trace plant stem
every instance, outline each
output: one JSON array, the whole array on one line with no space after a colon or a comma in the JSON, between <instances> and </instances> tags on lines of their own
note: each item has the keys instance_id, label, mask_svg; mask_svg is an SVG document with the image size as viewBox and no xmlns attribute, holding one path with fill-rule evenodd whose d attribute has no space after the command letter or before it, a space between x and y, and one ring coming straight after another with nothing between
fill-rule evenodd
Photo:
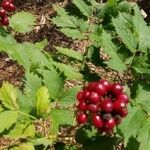
<instances>
[{"instance_id":1,"label":"plant stem","mask_svg":"<svg viewBox=\"0 0 150 150\"><path fill-rule=\"evenodd\" d=\"M37 118L33 116L23 112L19 111L16 111L19 113L23 115L33 119L36 120Z\"/></svg>"}]
</instances>

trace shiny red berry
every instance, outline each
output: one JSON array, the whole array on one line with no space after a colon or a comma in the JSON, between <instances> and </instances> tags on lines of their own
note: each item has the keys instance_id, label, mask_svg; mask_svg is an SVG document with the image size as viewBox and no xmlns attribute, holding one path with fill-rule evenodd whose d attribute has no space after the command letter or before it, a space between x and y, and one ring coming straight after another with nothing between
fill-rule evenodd
<instances>
[{"instance_id":1,"label":"shiny red berry","mask_svg":"<svg viewBox=\"0 0 150 150\"><path fill-rule=\"evenodd\" d=\"M87 108L87 104L83 101L82 101L77 105L79 106L77 106L79 110L86 110Z\"/></svg>"},{"instance_id":2,"label":"shiny red berry","mask_svg":"<svg viewBox=\"0 0 150 150\"><path fill-rule=\"evenodd\" d=\"M103 126L103 121L99 115L94 115L92 118L92 122L95 127L98 128L102 128Z\"/></svg>"},{"instance_id":3,"label":"shiny red berry","mask_svg":"<svg viewBox=\"0 0 150 150\"><path fill-rule=\"evenodd\" d=\"M78 114L76 119L78 123L82 124L86 123L87 119L87 118L86 114L81 113L79 114Z\"/></svg>"},{"instance_id":4,"label":"shiny red berry","mask_svg":"<svg viewBox=\"0 0 150 150\"><path fill-rule=\"evenodd\" d=\"M1 4L2 8L6 10L7 12L11 3L8 1L3 1Z\"/></svg>"},{"instance_id":5,"label":"shiny red berry","mask_svg":"<svg viewBox=\"0 0 150 150\"><path fill-rule=\"evenodd\" d=\"M98 83L95 87L95 91L101 96L105 95L106 91L106 89L104 85L100 83Z\"/></svg>"},{"instance_id":6,"label":"shiny red berry","mask_svg":"<svg viewBox=\"0 0 150 150\"><path fill-rule=\"evenodd\" d=\"M110 85L108 81L106 80L100 80L99 82L104 86L107 91L110 89Z\"/></svg>"},{"instance_id":7,"label":"shiny red berry","mask_svg":"<svg viewBox=\"0 0 150 150\"><path fill-rule=\"evenodd\" d=\"M118 100L122 100L126 102L127 104L129 101L129 99L127 95L128 94L122 93L118 95L117 98Z\"/></svg>"},{"instance_id":8,"label":"shiny red berry","mask_svg":"<svg viewBox=\"0 0 150 150\"><path fill-rule=\"evenodd\" d=\"M88 104L88 110L91 112L97 112L99 110L99 106L94 104L90 104L89 106Z\"/></svg>"},{"instance_id":9,"label":"shiny red berry","mask_svg":"<svg viewBox=\"0 0 150 150\"><path fill-rule=\"evenodd\" d=\"M111 100L107 99L103 101L101 105L101 108L103 111L108 113L113 111L113 102Z\"/></svg>"},{"instance_id":10,"label":"shiny red berry","mask_svg":"<svg viewBox=\"0 0 150 150\"><path fill-rule=\"evenodd\" d=\"M14 11L15 11L16 8L14 4L10 3L9 7L8 7L7 11L11 11L9 12Z\"/></svg>"},{"instance_id":11,"label":"shiny red berry","mask_svg":"<svg viewBox=\"0 0 150 150\"><path fill-rule=\"evenodd\" d=\"M91 92L89 96L89 99L90 103L96 104L100 101L100 97L99 97L98 93L94 92Z\"/></svg>"},{"instance_id":12,"label":"shiny red berry","mask_svg":"<svg viewBox=\"0 0 150 150\"><path fill-rule=\"evenodd\" d=\"M119 113L121 117L126 117L128 115L128 111L127 107L125 107L121 109Z\"/></svg>"},{"instance_id":13,"label":"shiny red berry","mask_svg":"<svg viewBox=\"0 0 150 150\"><path fill-rule=\"evenodd\" d=\"M7 17L3 18L2 17L1 21L0 21L3 26L8 26L9 25L9 21Z\"/></svg>"},{"instance_id":14,"label":"shiny red berry","mask_svg":"<svg viewBox=\"0 0 150 150\"><path fill-rule=\"evenodd\" d=\"M1 9L0 12L0 17L4 18L6 15L6 11L3 9Z\"/></svg>"},{"instance_id":15,"label":"shiny red berry","mask_svg":"<svg viewBox=\"0 0 150 150\"><path fill-rule=\"evenodd\" d=\"M126 107L126 102L122 100L116 100L114 103L114 111L119 113L122 109Z\"/></svg>"},{"instance_id":16,"label":"shiny red berry","mask_svg":"<svg viewBox=\"0 0 150 150\"><path fill-rule=\"evenodd\" d=\"M80 101L84 101L85 100L83 95L83 91L79 91L76 96L76 98L80 103Z\"/></svg>"},{"instance_id":17,"label":"shiny red berry","mask_svg":"<svg viewBox=\"0 0 150 150\"><path fill-rule=\"evenodd\" d=\"M4 0L1 2L6 2L9 1L7 2L13 3L15 1L13 0Z\"/></svg>"},{"instance_id":18,"label":"shiny red berry","mask_svg":"<svg viewBox=\"0 0 150 150\"><path fill-rule=\"evenodd\" d=\"M93 91L97 83L95 82L91 82L87 87L87 88L89 91Z\"/></svg>"},{"instance_id":19,"label":"shiny red berry","mask_svg":"<svg viewBox=\"0 0 150 150\"><path fill-rule=\"evenodd\" d=\"M114 118L112 118L107 121L105 121L104 126L106 129L111 130L114 128L116 124Z\"/></svg>"},{"instance_id":20,"label":"shiny red berry","mask_svg":"<svg viewBox=\"0 0 150 150\"><path fill-rule=\"evenodd\" d=\"M89 95L90 97L90 92L88 90L84 90L83 93L83 95L84 99L88 99Z\"/></svg>"},{"instance_id":21,"label":"shiny red berry","mask_svg":"<svg viewBox=\"0 0 150 150\"><path fill-rule=\"evenodd\" d=\"M111 87L111 92L116 95L122 94L120 93L124 90L123 89L122 85L118 84L119 83L114 83Z\"/></svg>"}]
</instances>

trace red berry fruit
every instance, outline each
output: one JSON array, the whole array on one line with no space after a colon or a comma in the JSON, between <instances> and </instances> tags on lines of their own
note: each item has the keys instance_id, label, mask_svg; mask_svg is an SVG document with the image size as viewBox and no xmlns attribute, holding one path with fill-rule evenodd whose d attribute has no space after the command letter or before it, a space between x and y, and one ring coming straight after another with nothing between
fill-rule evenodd
<instances>
[{"instance_id":1,"label":"red berry fruit","mask_svg":"<svg viewBox=\"0 0 150 150\"><path fill-rule=\"evenodd\" d=\"M94 104L96 104L100 101L100 97L99 97L98 93L94 92L91 92L89 96L89 101Z\"/></svg>"},{"instance_id":2,"label":"red berry fruit","mask_svg":"<svg viewBox=\"0 0 150 150\"><path fill-rule=\"evenodd\" d=\"M84 99L88 99L88 98L90 94L91 93L87 90L85 90L84 89L83 94Z\"/></svg>"},{"instance_id":3,"label":"red berry fruit","mask_svg":"<svg viewBox=\"0 0 150 150\"><path fill-rule=\"evenodd\" d=\"M87 87L87 88L89 91L93 91L97 83L95 82L91 82Z\"/></svg>"},{"instance_id":4,"label":"red berry fruit","mask_svg":"<svg viewBox=\"0 0 150 150\"><path fill-rule=\"evenodd\" d=\"M7 2L13 3L15 1L13 0L4 0L1 2L6 2L9 1Z\"/></svg>"},{"instance_id":5,"label":"red berry fruit","mask_svg":"<svg viewBox=\"0 0 150 150\"><path fill-rule=\"evenodd\" d=\"M94 115L92 118L92 122L95 127L98 128L102 128L103 126L103 121L99 115Z\"/></svg>"},{"instance_id":6,"label":"red berry fruit","mask_svg":"<svg viewBox=\"0 0 150 150\"><path fill-rule=\"evenodd\" d=\"M0 17L4 18L6 15L6 11L3 9L1 9L0 12Z\"/></svg>"},{"instance_id":7,"label":"red berry fruit","mask_svg":"<svg viewBox=\"0 0 150 150\"><path fill-rule=\"evenodd\" d=\"M110 89L110 85L108 81L106 80L100 80L99 82L105 87L107 91Z\"/></svg>"},{"instance_id":8,"label":"red berry fruit","mask_svg":"<svg viewBox=\"0 0 150 150\"><path fill-rule=\"evenodd\" d=\"M121 100L116 100L114 103L114 111L119 113L122 109L126 107L126 105L125 101Z\"/></svg>"},{"instance_id":9,"label":"red berry fruit","mask_svg":"<svg viewBox=\"0 0 150 150\"><path fill-rule=\"evenodd\" d=\"M83 101L82 103L82 101L77 105L79 106L77 106L79 110L86 110L87 108L87 104Z\"/></svg>"},{"instance_id":10,"label":"red berry fruit","mask_svg":"<svg viewBox=\"0 0 150 150\"><path fill-rule=\"evenodd\" d=\"M1 21L0 21L2 25L7 26L9 25L9 21L7 17L3 18L2 17Z\"/></svg>"},{"instance_id":11,"label":"red berry fruit","mask_svg":"<svg viewBox=\"0 0 150 150\"><path fill-rule=\"evenodd\" d=\"M99 109L98 105L93 104L89 104L91 105L88 105L88 110L91 112L97 112Z\"/></svg>"},{"instance_id":12,"label":"red berry fruit","mask_svg":"<svg viewBox=\"0 0 150 150\"><path fill-rule=\"evenodd\" d=\"M8 7L7 11L11 11L9 12L14 11L15 11L16 8L14 4L10 3L9 7Z\"/></svg>"},{"instance_id":13,"label":"red berry fruit","mask_svg":"<svg viewBox=\"0 0 150 150\"><path fill-rule=\"evenodd\" d=\"M111 87L111 90L113 94L117 95L121 94L122 90L123 92L123 87L119 84L118 83L114 83Z\"/></svg>"},{"instance_id":14,"label":"red berry fruit","mask_svg":"<svg viewBox=\"0 0 150 150\"><path fill-rule=\"evenodd\" d=\"M3 1L1 4L2 8L6 10L7 11L8 11L11 3L8 1Z\"/></svg>"},{"instance_id":15,"label":"red berry fruit","mask_svg":"<svg viewBox=\"0 0 150 150\"><path fill-rule=\"evenodd\" d=\"M87 116L85 114L81 113L79 114L78 114L76 119L78 123L82 124L86 123L87 119Z\"/></svg>"},{"instance_id":16,"label":"red berry fruit","mask_svg":"<svg viewBox=\"0 0 150 150\"><path fill-rule=\"evenodd\" d=\"M105 121L104 126L106 129L111 130L114 128L116 124L114 118L112 118L107 121Z\"/></svg>"},{"instance_id":17,"label":"red berry fruit","mask_svg":"<svg viewBox=\"0 0 150 150\"><path fill-rule=\"evenodd\" d=\"M127 95L128 94L122 93L118 95L117 98L119 100L125 101L127 104L129 101L129 99Z\"/></svg>"},{"instance_id":18,"label":"red berry fruit","mask_svg":"<svg viewBox=\"0 0 150 150\"><path fill-rule=\"evenodd\" d=\"M95 86L95 91L101 96L105 95L106 91L107 93L105 86L103 84L99 83Z\"/></svg>"},{"instance_id":19,"label":"red berry fruit","mask_svg":"<svg viewBox=\"0 0 150 150\"><path fill-rule=\"evenodd\" d=\"M108 113L113 111L113 102L111 100L107 99L103 101L101 105L101 108L103 111Z\"/></svg>"},{"instance_id":20,"label":"red berry fruit","mask_svg":"<svg viewBox=\"0 0 150 150\"><path fill-rule=\"evenodd\" d=\"M126 117L128 115L128 111L127 107L125 107L121 109L119 113L121 117Z\"/></svg>"},{"instance_id":21,"label":"red berry fruit","mask_svg":"<svg viewBox=\"0 0 150 150\"><path fill-rule=\"evenodd\" d=\"M85 100L83 95L83 91L79 91L76 96L76 98L80 103L80 101L84 101Z\"/></svg>"}]
</instances>

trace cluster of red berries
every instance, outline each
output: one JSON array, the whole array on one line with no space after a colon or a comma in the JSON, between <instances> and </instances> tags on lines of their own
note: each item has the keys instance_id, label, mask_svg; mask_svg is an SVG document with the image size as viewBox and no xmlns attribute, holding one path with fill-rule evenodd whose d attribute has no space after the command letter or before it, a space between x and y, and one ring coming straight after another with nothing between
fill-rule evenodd
<instances>
[{"instance_id":1,"label":"cluster of red berries","mask_svg":"<svg viewBox=\"0 0 150 150\"><path fill-rule=\"evenodd\" d=\"M82 90L77 93L77 106L78 110L77 117L76 119L79 124L84 124L87 122L95 126L98 130L108 132L112 130L115 126L121 123L121 118L126 116L128 113L127 105L129 101L127 94L123 92L123 86L117 83L110 84L107 80L99 80L101 81L91 83Z\"/></svg>"},{"instance_id":2,"label":"cluster of red berries","mask_svg":"<svg viewBox=\"0 0 150 150\"><path fill-rule=\"evenodd\" d=\"M9 24L9 20L7 16L7 12L11 12L15 10L16 8L14 4L13 5L14 0L3 0L0 5L1 5L0 12L0 19L1 17L0 21L1 25L6 26L10 25Z\"/></svg>"}]
</instances>

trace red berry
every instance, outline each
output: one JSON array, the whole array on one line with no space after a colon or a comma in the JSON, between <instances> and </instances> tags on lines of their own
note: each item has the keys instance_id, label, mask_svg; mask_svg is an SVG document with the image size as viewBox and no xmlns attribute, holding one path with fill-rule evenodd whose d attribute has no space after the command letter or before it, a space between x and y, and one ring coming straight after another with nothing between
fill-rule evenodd
<instances>
[{"instance_id":1,"label":"red berry","mask_svg":"<svg viewBox=\"0 0 150 150\"><path fill-rule=\"evenodd\" d=\"M0 21L2 25L7 26L9 25L9 21L7 17L3 18L2 17L1 21Z\"/></svg>"},{"instance_id":2,"label":"red berry","mask_svg":"<svg viewBox=\"0 0 150 150\"><path fill-rule=\"evenodd\" d=\"M129 99L127 95L128 94L122 93L118 95L117 98L119 100L125 101L127 104L129 101Z\"/></svg>"},{"instance_id":3,"label":"red berry","mask_svg":"<svg viewBox=\"0 0 150 150\"><path fill-rule=\"evenodd\" d=\"M128 113L128 111L127 107L125 107L121 109L119 113L121 117L126 117Z\"/></svg>"},{"instance_id":4,"label":"red berry","mask_svg":"<svg viewBox=\"0 0 150 150\"><path fill-rule=\"evenodd\" d=\"M83 91L79 91L76 96L76 98L80 103L80 101L84 101L85 100L83 95Z\"/></svg>"},{"instance_id":5,"label":"red berry","mask_svg":"<svg viewBox=\"0 0 150 150\"><path fill-rule=\"evenodd\" d=\"M100 100L98 93L95 92L91 92L89 98L90 102L95 104L99 102Z\"/></svg>"},{"instance_id":6,"label":"red berry","mask_svg":"<svg viewBox=\"0 0 150 150\"><path fill-rule=\"evenodd\" d=\"M0 12L0 17L4 18L6 15L6 11L3 9L1 9Z\"/></svg>"},{"instance_id":7,"label":"red berry","mask_svg":"<svg viewBox=\"0 0 150 150\"><path fill-rule=\"evenodd\" d=\"M2 8L6 10L7 11L8 11L11 3L8 1L3 1L1 4Z\"/></svg>"},{"instance_id":8,"label":"red berry","mask_svg":"<svg viewBox=\"0 0 150 150\"><path fill-rule=\"evenodd\" d=\"M119 115L118 115L114 116L114 118L117 126L118 125L121 123L121 116Z\"/></svg>"},{"instance_id":9,"label":"red berry","mask_svg":"<svg viewBox=\"0 0 150 150\"><path fill-rule=\"evenodd\" d=\"M99 83L95 86L95 90L99 95L103 96L106 92L106 89L104 85L100 83Z\"/></svg>"},{"instance_id":10,"label":"red berry","mask_svg":"<svg viewBox=\"0 0 150 150\"><path fill-rule=\"evenodd\" d=\"M10 3L9 7L8 7L7 11L11 11L9 12L14 11L15 11L16 8L14 4Z\"/></svg>"},{"instance_id":11,"label":"red berry","mask_svg":"<svg viewBox=\"0 0 150 150\"><path fill-rule=\"evenodd\" d=\"M108 81L106 80L100 80L100 83L105 87L107 91L110 89L110 85Z\"/></svg>"},{"instance_id":12,"label":"red berry","mask_svg":"<svg viewBox=\"0 0 150 150\"><path fill-rule=\"evenodd\" d=\"M13 1L15 0L4 0L1 2L5 2L9 1L11 3L15 2Z\"/></svg>"},{"instance_id":13,"label":"red berry","mask_svg":"<svg viewBox=\"0 0 150 150\"><path fill-rule=\"evenodd\" d=\"M85 99L87 99L89 97L90 93L88 90L84 90L83 93L84 100Z\"/></svg>"},{"instance_id":14,"label":"red berry","mask_svg":"<svg viewBox=\"0 0 150 150\"><path fill-rule=\"evenodd\" d=\"M92 118L92 122L95 127L98 128L102 128L103 126L103 121L99 115L94 115Z\"/></svg>"},{"instance_id":15,"label":"red berry","mask_svg":"<svg viewBox=\"0 0 150 150\"><path fill-rule=\"evenodd\" d=\"M79 110L86 110L87 108L87 104L86 103L81 101L78 105L79 106L77 106Z\"/></svg>"},{"instance_id":16,"label":"red berry","mask_svg":"<svg viewBox=\"0 0 150 150\"><path fill-rule=\"evenodd\" d=\"M95 82L91 82L87 87L87 88L89 91L93 91L97 83Z\"/></svg>"},{"instance_id":17,"label":"red berry","mask_svg":"<svg viewBox=\"0 0 150 150\"><path fill-rule=\"evenodd\" d=\"M114 111L119 113L122 109L126 107L126 105L125 101L121 100L116 100L114 103Z\"/></svg>"},{"instance_id":18,"label":"red berry","mask_svg":"<svg viewBox=\"0 0 150 150\"><path fill-rule=\"evenodd\" d=\"M98 105L93 104L89 104L91 105L88 105L88 110L91 112L97 112L99 109Z\"/></svg>"},{"instance_id":19,"label":"red berry","mask_svg":"<svg viewBox=\"0 0 150 150\"><path fill-rule=\"evenodd\" d=\"M122 90L123 92L123 87L119 84L118 83L114 83L111 87L111 90L113 94L117 95L121 94Z\"/></svg>"},{"instance_id":20,"label":"red berry","mask_svg":"<svg viewBox=\"0 0 150 150\"><path fill-rule=\"evenodd\" d=\"M79 114L78 114L76 119L78 123L82 124L86 123L87 119L87 116L85 114L81 113Z\"/></svg>"},{"instance_id":21,"label":"red berry","mask_svg":"<svg viewBox=\"0 0 150 150\"><path fill-rule=\"evenodd\" d=\"M107 121L105 121L104 126L106 129L111 130L114 128L116 124L114 118L112 118Z\"/></svg>"},{"instance_id":22,"label":"red berry","mask_svg":"<svg viewBox=\"0 0 150 150\"><path fill-rule=\"evenodd\" d=\"M113 111L113 102L111 100L107 99L103 101L101 105L101 108L103 111L108 113Z\"/></svg>"}]
</instances>

